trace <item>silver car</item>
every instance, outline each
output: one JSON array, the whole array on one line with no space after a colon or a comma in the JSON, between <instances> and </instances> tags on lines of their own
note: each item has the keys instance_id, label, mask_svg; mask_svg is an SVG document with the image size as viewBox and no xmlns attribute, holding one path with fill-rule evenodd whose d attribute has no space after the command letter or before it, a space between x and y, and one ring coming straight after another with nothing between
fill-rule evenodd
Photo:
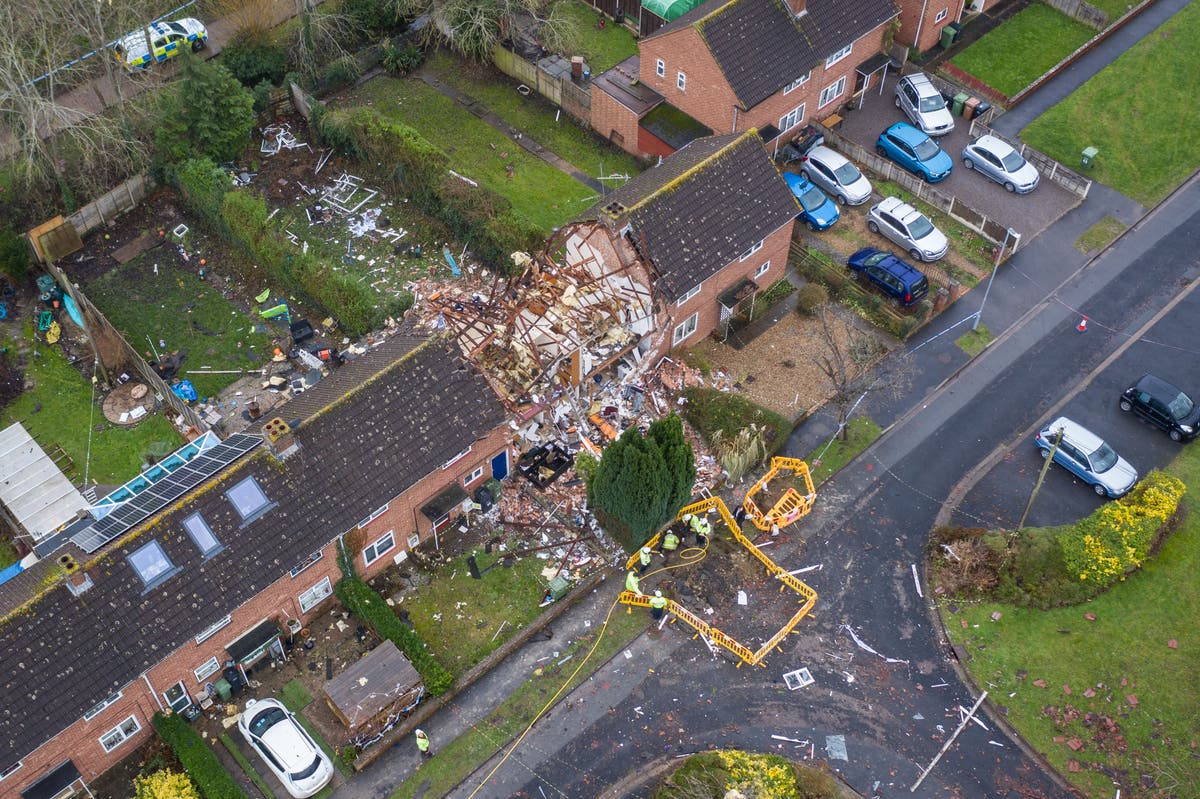
<instances>
[{"instance_id":1,"label":"silver car","mask_svg":"<svg viewBox=\"0 0 1200 799\"><path fill-rule=\"evenodd\" d=\"M898 82L895 94L895 104L915 126L931 137L941 136L952 132L955 125L953 116L947 108L945 99L929 78L923 73L918 72L904 77Z\"/></svg>"},{"instance_id":2,"label":"silver car","mask_svg":"<svg viewBox=\"0 0 1200 799\"><path fill-rule=\"evenodd\" d=\"M248 743L260 756L283 785L289 794L296 799L305 799L314 795L327 785L333 776L333 763L286 708L276 699L248 700L245 711L238 718L238 728Z\"/></svg>"},{"instance_id":3,"label":"silver car","mask_svg":"<svg viewBox=\"0 0 1200 799\"><path fill-rule=\"evenodd\" d=\"M816 184L841 205L861 205L871 198L872 186L856 166L839 153L823 145L818 145L810 150L804 157L800 165L800 175Z\"/></svg>"},{"instance_id":4,"label":"silver car","mask_svg":"<svg viewBox=\"0 0 1200 799\"><path fill-rule=\"evenodd\" d=\"M1121 497L1131 489L1138 479L1137 471L1098 436L1082 426L1066 417L1059 417L1038 432L1035 437L1035 443L1044 458L1049 458L1054 451L1054 461L1090 485L1098 495L1113 498ZM1061 431L1061 437L1056 449L1053 442Z\"/></svg>"},{"instance_id":5,"label":"silver car","mask_svg":"<svg viewBox=\"0 0 1200 799\"><path fill-rule=\"evenodd\" d=\"M1024 194L1033 191L1039 183L1039 172L1008 144L995 136L984 135L967 145L962 154L963 166L969 170L975 170L1004 186L1007 191Z\"/></svg>"},{"instance_id":6,"label":"silver car","mask_svg":"<svg viewBox=\"0 0 1200 799\"><path fill-rule=\"evenodd\" d=\"M903 248L916 260L927 262L938 260L945 255L948 249L948 241L944 234L921 212L894 196L886 198L871 208L868 213L868 228L874 233L881 234Z\"/></svg>"}]
</instances>

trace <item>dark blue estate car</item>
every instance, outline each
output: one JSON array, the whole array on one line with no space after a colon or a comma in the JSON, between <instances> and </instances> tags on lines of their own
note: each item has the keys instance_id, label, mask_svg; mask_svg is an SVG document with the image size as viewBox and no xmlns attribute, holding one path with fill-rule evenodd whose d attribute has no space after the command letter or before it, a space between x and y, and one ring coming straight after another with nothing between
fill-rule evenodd
<instances>
[{"instance_id":1,"label":"dark blue estate car","mask_svg":"<svg viewBox=\"0 0 1200 799\"><path fill-rule=\"evenodd\" d=\"M863 279L867 280L877 286L886 294L905 306L911 305L919 301L928 293L929 286L928 280L924 274L895 255L873 248L863 248L851 255L848 261L848 267Z\"/></svg>"}]
</instances>

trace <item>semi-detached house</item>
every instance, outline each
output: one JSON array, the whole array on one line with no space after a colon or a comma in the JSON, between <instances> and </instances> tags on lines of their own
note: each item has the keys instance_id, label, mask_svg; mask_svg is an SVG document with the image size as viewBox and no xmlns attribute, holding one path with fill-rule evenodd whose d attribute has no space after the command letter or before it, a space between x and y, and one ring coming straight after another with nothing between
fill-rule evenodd
<instances>
[{"instance_id":1,"label":"semi-detached house","mask_svg":"<svg viewBox=\"0 0 1200 799\"><path fill-rule=\"evenodd\" d=\"M126 512L69 528L49 556L0 588L0 798L45 799L66 795L118 762L151 734L151 717L163 708L183 708L221 676L227 660L243 670L281 650L281 625L318 613L338 578L337 540L348 533L358 573L370 578L404 551L437 536L469 495L489 478L508 475L509 435L503 408L484 377L467 365L448 341L401 331L282 407L281 417L297 426L271 442L252 434L236 434L131 501ZM184 485L191 488L172 502L154 500ZM74 562L64 575L62 557Z\"/></svg>"}]
</instances>

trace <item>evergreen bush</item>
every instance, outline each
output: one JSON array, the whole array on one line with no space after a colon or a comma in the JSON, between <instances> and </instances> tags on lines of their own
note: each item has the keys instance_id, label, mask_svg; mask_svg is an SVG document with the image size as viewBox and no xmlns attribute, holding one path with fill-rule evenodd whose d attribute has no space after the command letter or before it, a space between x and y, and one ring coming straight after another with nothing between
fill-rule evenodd
<instances>
[{"instance_id":1,"label":"evergreen bush","mask_svg":"<svg viewBox=\"0 0 1200 799\"><path fill-rule=\"evenodd\" d=\"M246 88L257 87L264 79L273 85L277 85L283 80L287 64L287 52L286 48L269 40L266 36L242 36L238 35L222 49L220 60L234 77Z\"/></svg>"},{"instance_id":2,"label":"evergreen bush","mask_svg":"<svg viewBox=\"0 0 1200 799\"><path fill-rule=\"evenodd\" d=\"M238 784L224 767L207 742L178 714L156 713L152 722L160 738L172 749L187 774L196 785L204 799L248 799Z\"/></svg>"}]
</instances>

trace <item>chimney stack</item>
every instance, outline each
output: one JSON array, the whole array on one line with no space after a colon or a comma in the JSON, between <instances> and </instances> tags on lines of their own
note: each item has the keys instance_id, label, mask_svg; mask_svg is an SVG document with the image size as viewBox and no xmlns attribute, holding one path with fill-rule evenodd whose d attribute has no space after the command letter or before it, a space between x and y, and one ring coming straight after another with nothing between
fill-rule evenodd
<instances>
[{"instance_id":1,"label":"chimney stack","mask_svg":"<svg viewBox=\"0 0 1200 799\"><path fill-rule=\"evenodd\" d=\"M275 417L264 424L262 429L268 446L272 453L279 459L283 459L289 456L300 447L295 439L293 428L280 417Z\"/></svg>"},{"instance_id":2,"label":"chimney stack","mask_svg":"<svg viewBox=\"0 0 1200 799\"><path fill-rule=\"evenodd\" d=\"M583 72L584 58L581 56L571 56L571 72L573 81L578 82L582 80Z\"/></svg>"}]
</instances>

